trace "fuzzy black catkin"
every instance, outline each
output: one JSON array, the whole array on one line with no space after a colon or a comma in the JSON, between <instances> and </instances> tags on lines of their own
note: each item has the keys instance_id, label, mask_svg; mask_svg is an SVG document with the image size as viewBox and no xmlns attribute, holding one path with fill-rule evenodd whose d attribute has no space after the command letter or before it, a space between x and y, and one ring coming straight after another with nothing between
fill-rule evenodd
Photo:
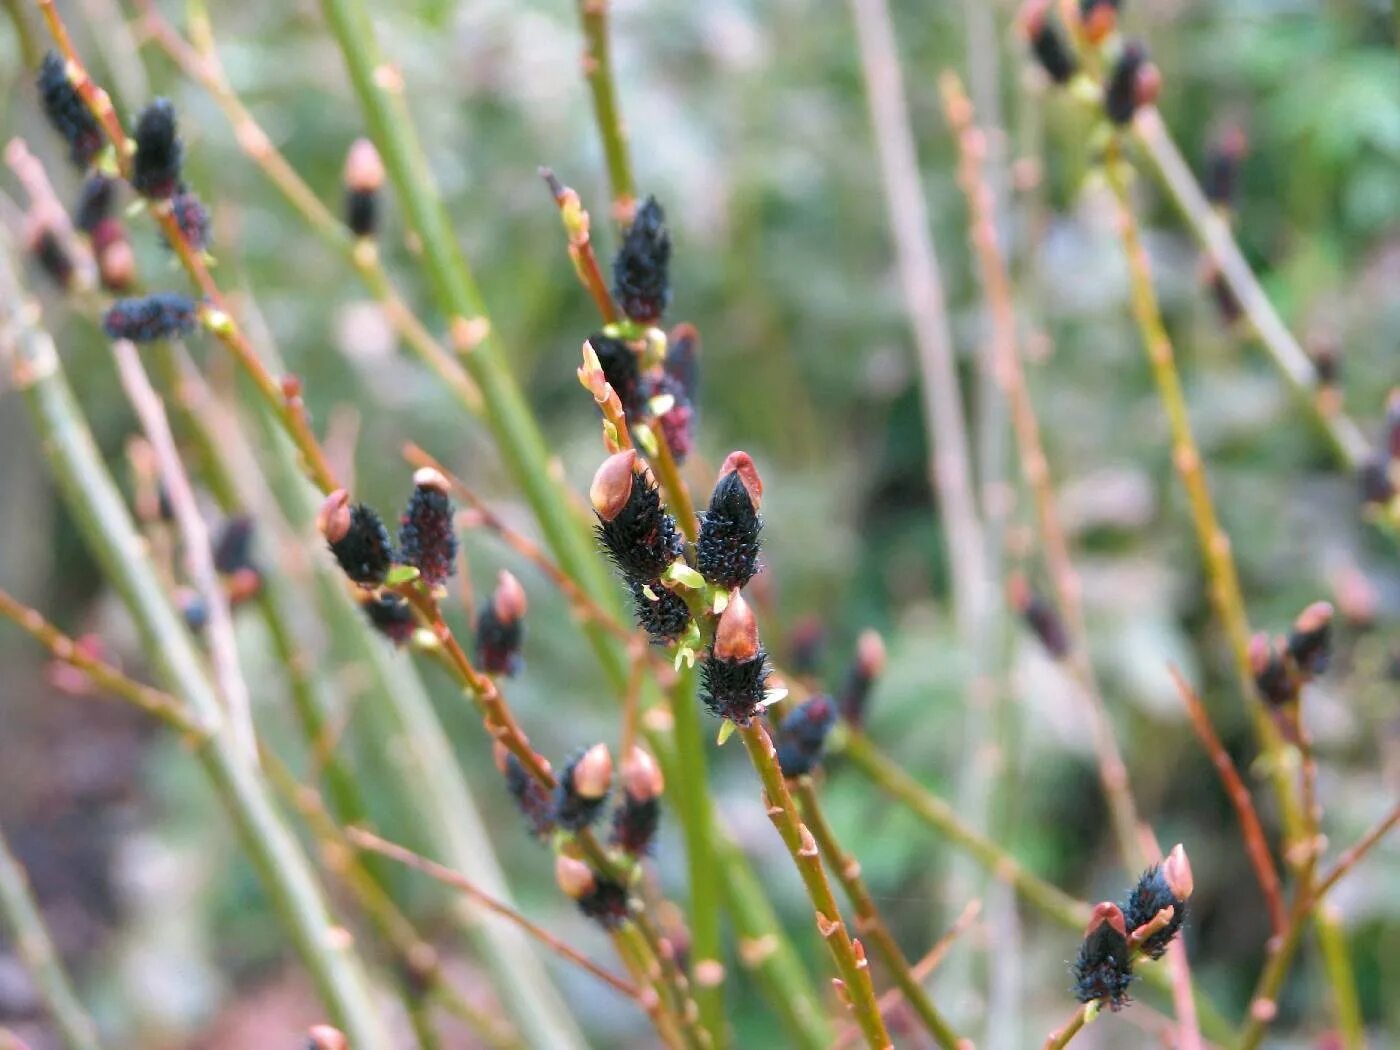
<instances>
[{"instance_id":1,"label":"fuzzy black catkin","mask_svg":"<svg viewBox=\"0 0 1400 1050\"><path fill-rule=\"evenodd\" d=\"M1102 922L1085 937L1073 967L1076 999L1084 1004L1100 999L1116 1011L1127 1002L1129 988L1133 979L1130 948L1126 936L1115 929L1107 922Z\"/></svg>"},{"instance_id":2,"label":"fuzzy black catkin","mask_svg":"<svg viewBox=\"0 0 1400 1050\"><path fill-rule=\"evenodd\" d=\"M116 181L108 176L100 173L95 173L87 178L82 185L74 212L74 224L78 229L91 236L103 222L111 218L115 202Z\"/></svg>"},{"instance_id":3,"label":"fuzzy black catkin","mask_svg":"<svg viewBox=\"0 0 1400 1050\"><path fill-rule=\"evenodd\" d=\"M757 573L762 523L739 473L736 469L720 480L713 491L708 509L702 516L696 549L696 568L709 583L726 590L743 587Z\"/></svg>"},{"instance_id":4,"label":"fuzzy black catkin","mask_svg":"<svg viewBox=\"0 0 1400 1050\"><path fill-rule=\"evenodd\" d=\"M671 298L669 271L671 245L663 209L654 197L649 197L638 211L613 262L614 296L629 319L644 324L653 324L661 318Z\"/></svg>"},{"instance_id":5,"label":"fuzzy black catkin","mask_svg":"<svg viewBox=\"0 0 1400 1050\"><path fill-rule=\"evenodd\" d=\"M1046 73L1054 83L1064 85L1074 76L1077 66L1073 53L1062 36L1053 25L1045 21L1033 34L1030 42L1032 53Z\"/></svg>"},{"instance_id":6,"label":"fuzzy black catkin","mask_svg":"<svg viewBox=\"0 0 1400 1050\"><path fill-rule=\"evenodd\" d=\"M44 56L37 79L37 85L43 110L50 123L68 145L70 158L77 167L86 169L102 147L102 132L68 76L66 62L56 51L50 50Z\"/></svg>"},{"instance_id":7,"label":"fuzzy black catkin","mask_svg":"<svg viewBox=\"0 0 1400 1050\"><path fill-rule=\"evenodd\" d=\"M629 584L637 624L645 631L654 643L664 645L674 642L684 634L691 621L690 612L684 600L673 592L657 583L649 588L646 584L633 580ZM656 598L649 597L647 593L648 588Z\"/></svg>"},{"instance_id":8,"label":"fuzzy black catkin","mask_svg":"<svg viewBox=\"0 0 1400 1050\"><path fill-rule=\"evenodd\" d=\"M1158 864L1145 871L1123 905L1126 928L1132 931L1151 921L1162 909L1169 906L1173 907L1173 917L1163 928L1146 939L1141 946L1142 952L1154 960L1161 958L1186 921L1188 902L1173 895L1163 874L1162 865Z\"/></svg>"},{"instance_id":9,"label":"fuzzy black catkin","mask_svg":"<svg viewBox=\"0 0 1400 1050\"><path fill-rule=\"evenodd\" d=\"M634 856L641 856L649 852L659 826L661 809L659 798L635 799L624 793L622 801L613 812L611 843Z\"/></svg>"},{"instance_id":10,"label":"fuzzy black catkin","mask_svg":"<svg viewBox=\"0 0 1400 1050\"><path fill-rule=\"evenodd\" d=\"M560 827L572 832L581 830L593 824L601 814L606 804L608 792L596 798L587 798L578 793L574 785L574 773L577 766L587 753L587 749L580 749L572 755L559 777L554 793L552 815L554 820Z\"/></svg>"},{"instance_id":11,"label":"fuzzy black catkin","mask_svg":"<svg viewBox=\"0 0 1400 1050\"><path fill-rule=\"evenodd\" d=\"M368 505L361 503L351 507L349 530L337 541L328 545L343 570L352 581L368 586L382 583L393 560L393 552L388 532L380 516Z\"/></svg>"},{"instance_id":12,"label":"fuzzy black catkin","mask_svg":"<svg viewBox=\"0 0 1400 1050\"><path fill-rule=\"evenodd\" d=\"M195 251L203 251L209 244L211 221L208 211L196 193L187 187L181 186L171 199L172 213L186 243Z\"/></svg>"},{"instance_id":13,"label":"fuzzy black catkin","mask_svg":"<svg viewBox=\"0 0 1400 1050\"><path fill-rule=\"evenodd\" d=\"M778 733L777 758L783 774L788 777L797 777L810 774L818 768L824 755L826 741L836 718L836 706L829 697L818 694L793 710L781 722Z\"/></svg>"},{"instance_id":14,"label":"fuzzy black catkin","mask_svg":"<svg viewBox=\"0 0 1400 1050\"><path fill-rule=\"evenodd\" d=\"M240 514L231 517L224 523L215 543L213 555L216 570L221 574L230 575L252 565L252 548L256 525L250 515Z\"/></svg>"},{"instance_id":15,"label":"fuzzy black catkin","mask_svg":"<svg viewBox=\"0 0 1400 1050\"><path fill-rule=\"evenodd\" d=\"M599 541L622 574L630 580L648 582L656 581L671 563L681 554L682 542L675 520L662 506L656 482L649 471L634 475L627 503L611 521L598 520L597 531Z\"/></svg>"},{"instance_id":16,"label":"fuzzy black catkin","mask_svg":"<svg viewBox=\"0 0 1400 1050\"><path fill-rule=\"evenodd\" d=\"M1125 46L1110 74L1104 93L1104 105L1106 114L1112 122L1118 125L1125 125L1131 121L1137 108L1138 75L1147 58L1145 49L1139 44L1132 43Z\"/></svg>"},{"instance_id":17,"label":"fuzzy black catkin","mask_svg":"<svg viewBox=\"0 0 1400 1050\"><path fill-rule=\"evenodd\" d=\"M132 169L131 183L138 193L150 199L170 198L179 189L183 154L183 144L177 132L177 124L174 106L168 99L158 98L145 108L138 117L133 136L136 146Z\"/></svg>"},{"instance_id":18,"label":"fuzzy black catkin","mask_svg":"<svg viewBox=\"0 0 1400 1050\"><path fill-rule=\"evenodd\" d=\"M595 873L595 884L593 889L578 899L577 904L582 914L597 922L605 929L615 929L628 919L630 911L630 898L627 889L619 883Z\"/></svg>"},{"instance_id":19,"label":"fuzzy black catkin","mask_svg":"<svg viewBox=\"0 0 1400 1050\"><path fill-rule=\"evenodd\" d=\"M392 641L395 645L402 646L410 640L416 628L416 619L412 608L405 599L396 594L385 592L371 597L362 604L366 616L375 629Z\"/></svg>"},{"instance_id":20,"label":"fuzzy black catkin","mask_svg":"<svg viewBox=\"0 0 1400 1050\"><path fill-rule=\"evenodd\" d=\"M766 652L760 648L755 656L749 660L731 661L718 658L712 652L700 667L702 701L711 712L740 726L747 726L761 711L765 695L768 672Z\"/></svg>"},{"instance_id":21,"label":"fuzzy black catkin","mask_svg":"<svg viewBox=\"0 0 1400 1050\"><path fill-rule=\"evenodd\" d=\"M645 405L642 389L641 375L637 355L624 341L607 336L600 332L589 336L588 341L597 356L605 378L617 395L629 424L637 421L644 411Z\"/></svg>"},{"instance_id":22,"label":"fuzzy black catkin","mask_svg":"<svg viewBox=\"0 0 1400 1050\"><path fill-rule=\"evenodd\" d=\"M136 343L149 342L193 331L198 319L198 308L194 300L176 293L157 293L143 297L120 299L113 303L104 316L103 329L111 339L126 339Z\"/></svg>"},{"instance_id":23,"label":"fuzzy black catkin","mask_svg":"<svg viewBox=\"0 0 1400 1050\"><path fill-rule=\"evenodd\" d=\"M478 662L481 669L490 674L512 676L518 672L522 664L522 648L524 637L524 619L504 620L497 614L494 601L488 598L482 604L478 613L475 642Z\"/></svg>"},{"instance_id":24,"label":"fuzzy black catkin","mask_svg":"<svg viewBox=\"0 0 1400 1050\"><path fill-rule=\"evenodd\" d=\"M504 776L508 792L525 818L532 836L538 839L545 839L554 829L553 805L551 795L539 782L534 779L516 755L507 752L504 762L505 768Z\"/></svg>"},{"instance_id":25,"label":"fuzzy black catkin","mask_svg":"<svg viewBox=\"0 0 1400 1050\"><path fill-rule=\"evenodd\" d=\"M357 238L369 238L375 235L379 222L379 193L375 190L350 188L345 191L344 214L346 225Z\"/></svg>"},{"instance_id":26,"label":"fuzzy black catkin","mask_svg":"<svg viewBox=\"0 0 1400 1050\"><path fill-rule=\"evenodd\" d=\"M419 569L423 581L431 587L440 584L454 574L457 546L451 501L447 494L437 487L417 484L402 517L398 538L400 559L404 562Z\"/></svg>"}]
</instances>

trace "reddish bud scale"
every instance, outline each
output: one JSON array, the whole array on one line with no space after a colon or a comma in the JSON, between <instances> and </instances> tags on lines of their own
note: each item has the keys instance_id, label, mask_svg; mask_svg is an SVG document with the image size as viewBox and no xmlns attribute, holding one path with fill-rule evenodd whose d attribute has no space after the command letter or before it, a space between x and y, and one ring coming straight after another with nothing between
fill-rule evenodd
<instances>
[{"instance_id":1,"label":"reddish bud scale","mask_svg":"<svg viewBox=\"0 0 1400 1050\"><path fill-rule=\"evenodd\" d=\"M1116 1011L1126 1003L1128 990L1133 979L1131 950L1128 941L1125 917L1117 905L1105 902L1096 907L1073 967L1076 998L1083 1003L1102 1001Z\"/></svg>"},{"instance_id":2,"label":"reddish bud scale","mask_svg":"<svg viewBox=\"0 0 1400 1050\"><path fill-rule=\"evenodd\" d=\"M393 642L398 647L410 642L417 625L416 618L412 608L406 600L396 594L385 592L367 597L362 606L367 618L377 631Z\"/></svg>"},{"instance_id":3,"label":"reddish bud scale","mask_svg":"<svg viewBox=\"0 0 1400 1050\"><path fill-rule=\"evenodd\" d=\"M529 830L533 837L543 840L555 829L551 793L532 777L516 755L506 752L502 761L504 766L503 774L508 791L520 811L526 818Z\"/></svg>"},{"instance_id":4,"label":"reddish bud scale","mask_svg":"<svg viewBox=\"0 0 1400 1050\"><path fill-rule=\"evenodd\" d=\"M757 572L762 521L740 473L736 468L723 475L713 491L707 511L702 514L696 550L696 568L707 581L717 587L727 590L744 587Z\"/></svg>"},{"instance_id":5,"label":"reddish bud scale","mask_svg":"<svg viewBox=\"0 0 1400 1050\"><path fill-rule=\"evenodd\" d=\"M648 635L653 642L659 645L668 645L679 639L685 632L691 621L690 611L683 599L670 590L657 584L649 589L655 598L648 597L646 584L633 580L628 585L633 601L636 622Z\"/></svg>"},{"instance_id":6,"label":"reddish bud scale","mask_svg":"<svg viewBox=\"0 0 1400 1050\"><path fill-rule=\"evenodd\" d=\"M79 168L87 168L102 147L103 137L97 122L79 95L68 75L66 62L56 51L50 50L44 56L37 79L37 85L43 110L51 125L68 144L70 160Z\"/></svg>"},{"instance_id":7,"label":"reddish bud scale","mask_svg":"<svg viewBox=\"0 0 1400 1050\"><path fill-rule=\"evenodd\" d=\"M670 301L669 266L671 246L663 210L654 197L649 197L637 213L613 262L614 296L627 318L642 324L652 324L659 321Z\"/></svg>"},{"instance_id":8,"label":"reddish bud scale","mask_svg":"<svg viewBox=\"0 0 1400 1050\"><path fill-rule=\"evenodd\" d=\"M662 506L655 481L649 471L630 474L624 499L619 506L614 502L600 509L599 499L593 500L598 519L597 536L604 549L622 574L630 580L646 583L657 581L668 566L681 554L682 541L674 519ZM608 463L621 462L616 455ZM611 517L606 513L616 507Z\"/></svg>"},{"instance_id":9,"label":"reddish bud scale","mask_svg":"<svg viewBox=\"0 0 1400 1050\"><path fill-rule=\"evenodd\" d=\"M792 629L787 640L787 659L785 665L793 674L808 676L819 673L825 657L827 645L826 628L820 619L813 615L802 618Z\"/></svg>"},{"instance_id":10,"label":"reddish bud scale","mask_svg":"<svg viewBox=\"0 0 1400 1050\"><path fill-rule=\"evenodd\" d=\"M131 183L138 193L150 199L169 199L180 187L184 145L178 135L175 111L172 102L158 97L139 114L133 136L136 148L132 163Z\"/></svg>"},{"instance_id":11,"label":"reddish bud scale","mask_svg":"<svg viewBox=\"0 0 1400 1050\"><path fill-rule=\"evenodd\" d=\"M779 726L777 756L780 767L785 776L793 778L813 773L820 765L829 733L836 721L836 706L829 696L818 695L801 704L784 718Z\"/></svg>"},{"instance_id":12,"label":"reddish bud scale","mask_svg":"<svg viewBox=\"0 0 1400 1050\"><path fill-rule=\"evenodd\" d=\"M113 303L104 316L103 325L105 333L112 339L126 339L136 343L150 342L189 332L195 328L198 320L198 308L193 299L174 293L158 293L143 297L120 299Z\"/></svg>"},{"instance_id":13,"label":"reddish bud scale","mask_svg":"<svg viewBox=\"0 0 1400 1050\"><path fill-rule=\"evenodd\" d=\"M423 581L430 587L439 585L455 573L457 545L451 501L443 484L437 484L437 478L425 476L421 479L416 477L415 489L401 518L398 538L399 556L402 561L419 569Z\"/></svg>"}]
</instances>

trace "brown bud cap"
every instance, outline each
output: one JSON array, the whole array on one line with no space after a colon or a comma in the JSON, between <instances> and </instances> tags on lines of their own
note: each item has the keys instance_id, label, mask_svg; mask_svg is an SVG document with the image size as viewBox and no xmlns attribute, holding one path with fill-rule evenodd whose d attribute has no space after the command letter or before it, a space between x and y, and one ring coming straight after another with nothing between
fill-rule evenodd
<instances>
[{"instance_id":1,"label":"brown bud cap","mask_svg":"<svg viewBox=\"0 0 1400 1050\"><path fill-rule=\"evenodd\" d=\"M432 489L447 495L450 491L450 485L444 474L432 467L422 467L415 471L413 478L413 482L416 488Z\"/></svg>"},{"instance_id":2,"label":"brown bud cap","mask_svg":"<svg viewBox=\"0 0 1400 1050\"><path fill-rule=\"evenodd\" d=\"M609 456L596 471L589 490L590 503L597 514L605 522L612 521L628 503L631 495L637 456L635 450L627 449Z\"/></svg>"},{"instance_id":3,"label":"brown bud cap","mask_svg":"<svg viewBox=\"0 0 1400 1050\"><path fill-rule=\"evenodd\" d=\"M1111 902L1100 902L1095 907L1086 931L1086 935L1091 934L1107 922L1117 933L1127 937L1126 920L1119 906Z\"/></svg>"},{"instance_id":4,"label":"brown bud cap","mask_svg":"<svg viewBox=\"0 0 1400 1050\"><path fill-rule=\"evenodd\" d=\"M745 451L734 451L727 456L722 465L718 475L721 480L733 472L738 472L740 480L748 494L755 511L760 509L763 490L763 485L752 459Z\"/></svg>"},{"instance_id":5,"label":"brown bud cap","mask_svg":"<svg viewBox=\"0 0 1400 1050\"><path fill-rule=\"evenodd\" d=\"M1171 850L1162 866L1162 874L1171 893L1178 900L1187 900L1191 896L1194 886L1191 865L1183 845L1178 843Z\"/></svg>"},{"instance_id":6,"label":"brown bud cap","mask_svg":"<svg viewBox=\"0 0 1400 1050\"><path fill-rule=\"evenodd\" d=\"M593 892L596 887L596 878L587 863L560 853L556 860L555 869L556 882L564 894L574 900L578 900Z\"/></svg>"},{"instance_id":7,"label":"brown bud cap","mask_svg":"<svg viewBox=\"0 0 1400 1050\"><path fill-rule=\"evenodd\" d=\"M612 759L606 744L599 743L588 749L573 767L573 787L576 794L585 799L602 799L607 793L611 784L613 769Z\"/></svg>"},{"instance_id":8,"label":"brown bud cap","mask_svg":"<svg viewBox=\"0 0 1400 1050\"><path fill-rule=\"evenodd\" d=\"M348 493L343 489L338 489L327 495L317 512L316 522L318 530L327 541L332 544L338 543L349 532L351 521L351 513Z\"/></svg>"},{"instance_id":9,"label":"brown bud cap","mask_svg":"<svg viewBox=\"0 0 1400 1050\"><path fill-rule=\"evenodd\" d=\"M507 571L503 570L499 573L497 586L492 597L492 606L496 616L502 623L509 624L517 622L524 617L527 610L526 592L515 576Z\"/></svg>"},{"instance_id":10,"label":"brown bud cap","mask_svg":"<svg viewBox=\"0 0 1400 1050\"><path fill-rule=\"evenodd\" d=\"M730 599L716 626L713 650L716 657L722 660L737 663L752 660L758 655L760 647L756 618L742 594L736 592Z\"/></svg>"},{"instance_id":11,"label":"brown bud cap","mask_svg":"<svg viewBox=\"0 0 1400 1050\"><path fill-rule=\"evenodd\" d=\"M314 1025L308 1031L308 1036L310 1050L349 1050L349 1043L345 1035L337 1029L327 1025Z\"/></svg>"},{"instance_id":12,"label":"brown bud cap","mask_svg":"<svg viewBox=\"0 0 1400 1050\"><path fill-rule=\"evenodd\" d=\"M1162 75L1158 66L1151 62L1145 62L1137 72L1134 88L1134 96L1137 107L1145 107L1154 105L1160 94L1162 83Z\"/></svg>"},{"instance_id":13,"label":"brown bud cap","mask_svg":"<svg viewBox=\"0 0 1400 1050\"><path fill-rule=\"evenodd\" d=\"M379 154L373 143L367 138L358 138L351 146L348 152L344 170L344 182L347 189L359 192L375 192L381 188L385 179L385 171Z\"/></svg>"},{"instance_id":14,"label":"brown bud cap","mask_svg":"<svg viewBox=\"0 0 1400 1050\"><path fill-rule=\"evenodd\" d=\"M869 680L877 678L883 673L886 663L886 647L880 634L873 629L865 629L858 638L856 645L856 664L862 676Z\"/></svg>"},{"instance_id":15,"label":"brown bud cap","mask_svg":"<svg viewBox=\"0 0 1400 1050\"><path fill-rule=\"evenodd\" d=\"M625 793L635 801L646 801L660 796L664 789L664 779L660 768L653 756L643 748L634 745L622 764L622 777Z\"/></svg>"},{"instance_id":16,"label":"brown bud cap","mask_svg":"<svg viewBox=\"0 0 1400 1050\"><path fill-rule=\"evenodd\" d=\"M1313 634L1328 627L1333 619L1334 611L1333 606L1328 601L1318 601L1307 606L1297 617L1294 624L1294 629L1298 632L1304 634Z\"/></svg>"}]
</instances>

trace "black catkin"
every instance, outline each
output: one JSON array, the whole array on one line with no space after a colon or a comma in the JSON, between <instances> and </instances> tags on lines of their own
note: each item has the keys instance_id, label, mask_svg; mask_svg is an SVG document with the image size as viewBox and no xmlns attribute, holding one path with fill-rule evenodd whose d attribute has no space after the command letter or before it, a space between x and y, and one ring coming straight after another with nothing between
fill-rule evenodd
<instances>
[{"instance_id":1,"label":"black catkin","mask_svg":"<svg viewBox=\"0 0 1400 1050\"><path fill-rule=\"evenodd\" d=\"M645 410L645 399L643 395L641 374L637 355L627 343L599 332L589 336L588 341L598 359L605 378L618 397L628 423L634 423L640 419Z\"/></svg>"},{"instance_id":2,"label":"black catkin","mask_svg":"<svg viewBox=\"0 0 1400 1050\"><path fill-rule=\"evenodd\" d=\"M592 890L577 899L577 904L582 914L598 923L605 929L614 930L628 920L630 913L630 896L624 885L595 873L595 883Z\"/></svg>"},{"instance_id":3,"label":"black catkin","mask_svg":"<svg viewBox=\"0 0 1400 1050\"><path fill-rule=\"evenodd\" d=\"M574 753L566 764L558 779L553 798L552 817L561 828L571 832L576 832L592 825L598 818L605 807L609 791L605 784L600 791L594 786L579 786L580 775L588 763L594 763L599 752L595 749L580 749Z\"/></svg>"},{"instance_id":4,"label":"black catkin","mask_svg":"<svg viewBox=\"0 0 1400 1050\"><path fill-rule=\"evenodd\" d=\"M1051 81L1059 85L1067 84L1076 71L1077 65L1074 55L1063 36L1048 19L1048 4L1035 8L1024 26L1032 54Z\"/></svg>"},{"instance_id":5,"label":"black catkin","mask_svg":"<svg viewBox=\"0 0 1400 1050\"><path fill-rule=\"evenodd\" d=\"M365 615L374 628L397 646L402 646L410 641L417 626L415 614L407 601L399 595L389 592L369 596L362 605Z\"/></svg>"},{"instance_id":6,"label":"black catkin","mask_svg":"<svg viewBox=\"0 0 1400 1050\"><path fill-rule=\"evenodd\" d=\"M68 75L66 62L56 51L50 50L44 56L37 79L37 85L43 110L51 125L68 144L70 160L80 169L87 168L100 150L103 140L101 129L74 86Z\"/></svg>"},{"instance_id":7,"label":"black catkin","mask_svg":"<svg viewBox=\"0 0 1400 1050\"><path fill-rule=\"evenodd\" d=\"M1274 708L1284 707L1297 699L1299 683L1282 655L1265 634L1260 633L1251 640L1249 654L1255 686L1265 703Z\"/></svg>"},{"instance_id":8,"label":"black catkin","mask_svg":"<svg viewBox=\"0 0 1400 1050\"><path fill-rule=\"evenodd\" d=\"M344 533L328 544L342 569L352 581L365 586L377 585L383 582L393 560L393 551L387 529L377 512L366 504L361 503L349 508L348 527Z\"/></svg>"},{"instance_id":9,"label":"black catkin","mask_svg":"<svg viewBox=\"0 0 1400 1050\"><path fill-rule=\"evenodd\" d=\"M660 799L655 798L637 799L625 794L622 801L613 812L611 843L621 849L634 856L642 856L649 852L659 827L661 811Z\"/></svg>"},{"instance_id":10,"label":"black catkin","mask_svg":"<svg viewBox=\"0 0 1400 1050\"><path fill-rule=\"evenodd\" d=\"M513 676L518 672L522 664L521 650L524 637L524 624L522 618L506 619L497 614L495 601L488 599L482 603L478 613L476 631L476 652L480 668L490 674Z\"/></svg>"},{"instance_id":11,"label":"black catkin","mask_svg":"<svg viewBox=\"0 0 1400 1050\"><path fill-rule=\"evenodd\" d=\"M1116 1012L1129 1000L1127 993L1133 979L1131 955L1124 916L1116 905L1105 903L1097 906L1073 967L1076 999L1084 1004L1101 1000Z\"/></svg>"},{"instance_id":12,"label":"black catkin","mask_svg":"<svg viewBox=\"0 0 1400 1050\"><path fill-rule=\"evenodd\" d=\"M793 778L811 774L819 767L824 755L828 735L836 720L836 706L828 696L819 695L813 697L790 712L781 722L778 733L777 757L781 770L786 777Z\"/></svg>"},{"instance_id":13,"label":"black catkin","mask_svg":"<svg viewBox=\"0 0 1400 1050\"><path fill-rule=\"evenodd\" d=\"M507 789L522 815L526 818L528 829L534 838L543 840L555 829L551 793L533 777L514 753L504 752L500 760Z\"/></svg>"},{"instance_id":14,"label":"black catkin","mask_svg":"<svg viewBox=\"0 0 1400 1050\"><path fill-rule=\"evenodd\" d=\"M765 696L768 673L766 652L760 648L756 655L746 660L728 660L717 657L713 652L701 665L701 700L711 712L742 727L750 724L761 711Z\"/></svg>"},{"instance_id":15,"label":"black catkin","mask_svg":"<svg viewBox=\"0 0 1400 1050\"><path fill-rule=\"evenodd\" d=\"M1287 638L1286 645L1288 654L1301 674L1307 678L1312 678L1325 672L1330 664L1332 652L1332 635L1333 607L1328 602L1318 602L1311 605L1300 614Z\"/></svg>"},{"instance_id":16,"label":"black catkin","mask_svg":"<svg viewBox=\"0 0 1400 1050\"><path fill-rule=\"evenodd\" d=\"M194 300L176 293L157 293L143 297L120 299L113 303L104 316L103 326L106 333L111 339L126 339L140 344L191 332L198 322L198 308Z\"/></svg>"},{"instance_id":17,"label":"black catkin","mask_svg":"<svg viewBox=\"0 0 1400 1050\"><path fill-rule=\"evenodd\" d=\"M209 246L211 219L208 211L196 193L187 187L181 186L171 199L171 210L184 239L191 249L197 252L205 250Z\"/></svg>"},{"instance_id":18,"label":"black catkin","mask_svg":"<svg viewBox=\"0 0 1400 1050\"><path fill-rule=\"evenodd\" d=\"M648 582L656 581L681 554L682 540L674 518L662 507L658 487L650 471L632 472L626 500L610 518L598 510L597 534L601 545L622 574L630 580Z\"/></svg>"},{"instance_id":19,"label":"black catkin","mask_svg":"<svg viewBox=\"0 0 1400 1050\"><path fill-rule=\"evenodd\" d=\"M745 586L757 571L762 523L738 470L733 470L722 478L712 494L708 509L702 516L696 551L696 567L707 582L727 590Z\"/></svg>"},{"instance_id":20,"label":"black catkin","mask_svg":"<svg viewBox=\"0 0 1400 1050\"><path fill-rule=\"evenodd\" d=\"M1159 864L1146 870L1130 893L1122 908L1128 931L1135 930L1153 920L1162 909L1171 906L1173 910L1172 918L1164 927L1144 940L1140 947L1141 952L1154 960L1161 958L1186 921L1188 901L1173 894L1163 873L1163 865Z\"/></svg>"},{"instance_id":21,"label":"black catkin","mask_svg":"<svg viewBox=\"0 0 1400 1050\"><path fill-rule=\"evenodd\" d=\"M655 644L664 645L673 643L685 633L691 621L690 611L684 600L672 591L659 584L649 585L632 579L628 585L632 597L636 622L648 635Z\"/></svg>"},{"instance_id":22,"label":"black catkin","mask_svg":"<svg viewBox=\"0 0 1400 1050\"><path fill-rule=\"evenodd\" d=\"M158 98L145 108L138 117L133 137L136 144L136 151L133 160L131 183L138 193L149 199L168 199L180 188L183 153L183 143L178 135L175 108L168 99Z\"/></svg>"},{"instance_id":23,"label":"black catkin","mask_svg":"<svg viewBox=\"0 0 1400 1050\"><path fill-rule=\"evenodd\" d=\"M241 570L252 566L252 550L255 527L254 518L245 514L231 516L224 524L218 535L214 546L213 557L216 570L223 575L231 575Z\"/></svg>"},{"instance_id":24,"label":"black catkin","mask_svg":"<svg viewBox=\"0 0 1400 1050\"><path fill-rule=\"evenodd\" d=\"M93 238L102 223L111 219L115 202L116 181L108 176L100 173L95 173L83 181L74 211L74 223L77 228Z\"/></svg>"},{"instance_id":25,"label":"black catkin","mask_svg":"<svg viewBox=\"0 0 1400 1050\"><path fill-rule=\"evenodd\" d=\"M614 296L627 318L642 324L653 324L661 318L670 301L669 265L671 246L663 209L654 197L649 197L638 211L613 262Z\"/></svg>"},{"instance_id":26,"label":"black catkin","mask_svg":"<svg viewBox=\"0 0 1400 1050\"><path fill-rule=\"evenodd\" d=\"M1113 67L1105 87L1104 98L1105 111L1110 120L1117 125L1125 125L1132 120L1139 102L1139 76L1147 61L1146 51L1139 43L1129 43L1123 50Z\"/></svg>"},{"instance_id":27,"label":"black catkin","mask_svg":"<svg viewBox=\"0 0 1400 1050\"><path fill-rule=\"evenodd\" d=\"M431 587L442 583L455 573L457 547L452 504L447 492L447 483L440 473L429 468L415 474L415 489L401 518L398 539L400 560L419 569L423 582Z\"/></svg>"}]
</instances>

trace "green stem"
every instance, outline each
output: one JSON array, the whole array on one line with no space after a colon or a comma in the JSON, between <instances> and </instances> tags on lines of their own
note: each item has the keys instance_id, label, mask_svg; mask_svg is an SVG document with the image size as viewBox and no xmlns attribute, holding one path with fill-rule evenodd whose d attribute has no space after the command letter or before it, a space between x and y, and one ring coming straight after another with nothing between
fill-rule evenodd
<instances>
[{"instance_id":1,"label":"green stem","mask_svg":"<svg viewBox=\"0 0 1400 1050\"><path fill-rule=\"evenodd\" d=\"M614 221L628 222L635 205L636 194L628 147L628 137L620 115L612 69L611 49L608 28L609 0L578 0L577 6L585 42L584 73L590 89L595 119L604 151L611 187Z\"/></svg>"},{"instance_id":2,"label":"green stem","mask_svg":"<svg viewBox=\"0 0 1400 1050\"><path fill-rule=\"evenodd\" d=\"M96 1027L79 1000L56 950L32 893L25 871L10 850L2 829L0 829L0 909L11 932L16 949L31 975L39 995L48 1009L66 1045L72 1050L97 1050L99 1044Z\"/></svg>"},{"instance_id":3,"label":"green stem","mask_svg":"<svg viewBox=\"0 0 1400 1050\"><path fill-rule=\"evenodd\" d=\"M959 1050L960 1040L939 1012L925 989L913 974L909 963L886 925L862 876L859 861L844 851L828 822L810 778L805 777L797 782L796 792L803 818L828 866L842 886L856 913L856 929L872 942L894 981L936 1042L946 1050Z\"/></svg>"},{"instance_id":4,"label":"green stem","mask_svg":"<svg viewBox=\"0 0 1400 1050\"><path fill-rule=\"evenodd\" d=\"M83 535L135 620L153 662L208 735L196 752L218 795L229 810L246 848L331 1014L358 1050L390 1046L373 1005L373 995L350 941L338 933L306 856L278 813L263 782L224 727L222 706L205 676L195 646L160 585L121 495L103 462L66 380L51 338L29 318L39 316L37 304L27 302L13 270L8 243L0 253L0 307L14 333L14 384L25 396L51 469Z\"/></svg>"}]
</instances>

